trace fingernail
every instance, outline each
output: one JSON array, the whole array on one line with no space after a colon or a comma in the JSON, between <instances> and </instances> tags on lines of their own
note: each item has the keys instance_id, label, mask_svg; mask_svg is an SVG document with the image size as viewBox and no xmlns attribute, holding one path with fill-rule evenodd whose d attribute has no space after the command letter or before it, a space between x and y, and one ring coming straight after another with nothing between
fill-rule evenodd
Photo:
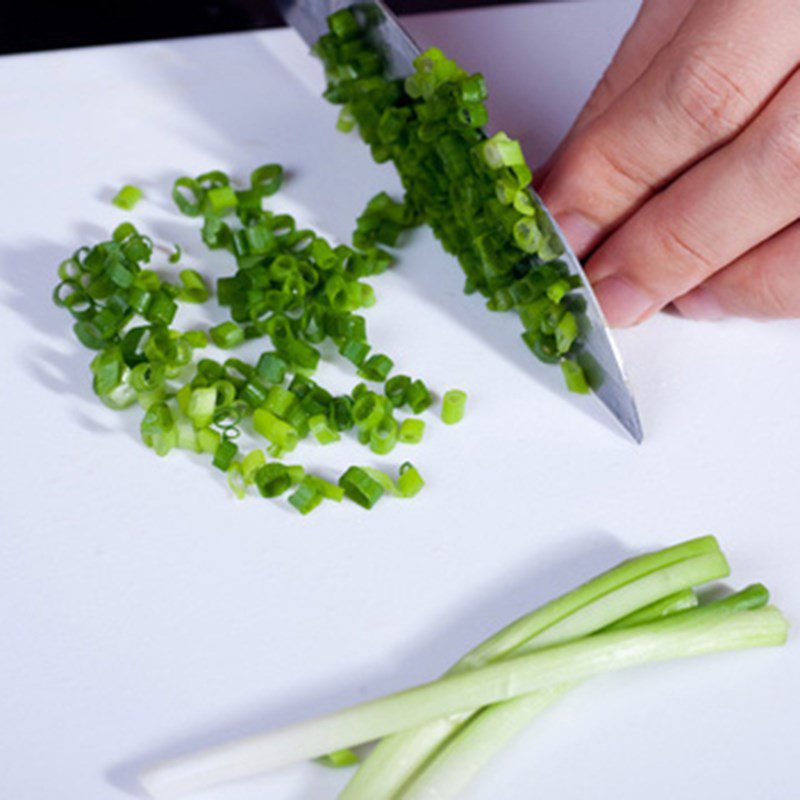
<instances>
[{"instance_id":1,"label":"fingernail","mask_svg":"<svg viewBox=\"0 0 800 800\"><path fill-rule=\"evenodd\" d=\"M564 235L577 255L581 257L588 253L596 242L600 230L579 213L569 212L558 216L556 220Z\"/></svg>"},{"instance_id":2,"label":"fingernail","mask_svg":"<svg viewBox=\"0 0 800 800\"><path fill-rule=\"evenodd\" d=\"M673 302L681 316L696 320L722 320L726 315L721 305L713 293L706 288L701 286Z\"/></svg>"},{"instance_id":3,"label":"fingernail","mask_svg":"<svg viewBox=\"0 0 800 800\"><path fill-rule=\"evenodd\" d=\"M623 278L612 276L599 281L593 288L596 296L610 325L614 327L628 327L634 325L657 307L653 299L640 289Z\"/></svg>"}]
</instances>

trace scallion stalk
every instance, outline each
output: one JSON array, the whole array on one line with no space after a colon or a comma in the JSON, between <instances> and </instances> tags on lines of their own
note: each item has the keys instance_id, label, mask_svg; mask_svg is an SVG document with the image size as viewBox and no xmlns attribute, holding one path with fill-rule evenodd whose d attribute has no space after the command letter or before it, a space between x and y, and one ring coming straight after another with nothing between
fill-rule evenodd
<instances>
[{"instance_id":1,"label":"scallion stalk","mask_svg":"<svg viewBox=\"0 0 800 800\"><path fill-rule=\"evenodd\" d=\"M599 630L640 609L672 594L727 575L729 568L715 538L708 536L691 540L657 552L643 555L622 564L510 624L465 655L447 674L456 674L480 667L516 652L522 647L561 642ZM379 800L393 796L467 718L461 716L451 719L437 720L417 730L405 731L380 741L362 764L340 796L340 800L356 800L362 796Z\"/></svg>"},{"instance_id":2,"label":"scallion stalk","mask_svg":"<svg viewBox=\"0 0 800 800\"><path fill-rule=\"evenodd\" d=\"M607 632L454 675L312 720L229 743L158 765L141 775L142 785L154 798L165 799L351 747L445 716L506 701L555 686L644 664L739 649L781 645L786 641L788 625L780 612L773 607L731 614L712 608L700 608L630 629Z\"/></svg>"}]
</instances>

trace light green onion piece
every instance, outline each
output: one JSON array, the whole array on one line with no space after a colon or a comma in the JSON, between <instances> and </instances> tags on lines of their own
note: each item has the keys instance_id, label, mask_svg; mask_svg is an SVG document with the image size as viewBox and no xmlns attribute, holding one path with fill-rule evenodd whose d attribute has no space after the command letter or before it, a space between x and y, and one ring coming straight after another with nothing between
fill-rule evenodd
<instances>
[{"instance_id":1,"label":"light green onion piece","mask_svg":"<svg viewBox=\"0 0 800 800\"><path fill-rule=\"evenodd\" d=\"M112 203L123 210L132 210L143 197L143 193L141 189L133 185L124 185L118 192L112 200Z\"/></svg>"},{"instance_id":2,"label":"light green onion piece","mask_svg":"<svg viewBox=\"0 0 800 800\"><path fill-rule=\"evenodd\" d=\"M213 387L201 387L191 391L186 414L192 422L196 428L205 428L213 421L217 406L217 390Z\"/></svg>"},{"instance_id":3,"label":"light green onion piece","mask_svg":"<svg viewBox=\"0 0 800 800\"><path fill-rule=\"evenodd\" d=\"M209 329L209 335L213 343L218 347L222 349L231 349L241 344L245 338L244 331L234 322L230 321L226 321Z\"/></svg>"},{"instance_id":4,"label":"light green onion piece","mask_svg":"<svg viewBox=\"0 0 800 800\"><path fill-rule=\"evenodd\" d=\"M266 463L264 451L260 449L254 449L242 458L242 472L245 483L250 484L254 483L256 471Z\"/></svg>"},{"instance_id":5,"label":"light green onion piece","mask_svg":"<svg viewBox=\"0 0 800 800\"><path fill-rule=\"evenodd\" d=\"M263 436L284 452L291 452L297 446L299 439L298 434L292 426L265 408L257 408L253 414L253 425L257 433Z\"/></svg>"},{"instance_id":6,"label":"light green onion piece","mask_svg":"<svg viewBox=\"0 0 800 800\"><path fill-rule=\"evenodd\" d=\"M445 392L443 399L441 417L444 423L450 425L460 422L463 418L466 406L467 396L464 391L455 389Z\"/></svg>"},{"instance_id":7,"label":"light green onion piece","mask_svg":"<svg viewBox=\"0 0 800 800\"><path fill-rule=\"evenodd\" d=\"M221 440L221 434L210 428L203 428L197 432L197 443L201 452L209 454L214 454Z\"/></svg>"},{"instance_id":8,"label":"light green onion piece","mask_svg":"<svg viewBox=\"0 0 800 800\"><path fill-rule=\"evenodd\" d=\"M241 461L234 461L229 466L227 475L229 487L237 498L241 500L245 498L247 490L247 483L244 477Z\"/></svg>"},{"instance_id":9,"label":"light green onion piece","mask_svg":"<svg viewBox=\"0 0 800 800\"><path fill-rule=\"evenodd\" d=\"M292 485L298 484L306 477L306 470L302 466L296 465L289 465L287 468Z\"/></svg>"},{"instance_id":10,"label":"light green onion piece","mask_svg":"<svg viewBox=\"0 0 800 800\"><path fill-rule=\"evenodd\" d=\"M400 468L397 484L397 488L401 497L406 498L410 498L415 496L421 491L425 484L418 470L409 462L405 462Z\"/></svg>"},{"instance_id":11,"label":"light green onion piece","mask_svg":"<svg viewBox=\"0 0 800 800\"><path fill-rule=\"evenodd\" d=\"M300 483L295 491L288 498L289 503L297 509L302 515L306 515L319 506L323 499L323 495L318 492L313 482L306 476Z\"/></svg>"},{"instance_id":12,"label":"light green onion piece","mask_svg":"<svg viewBox=\"0 0 800 800\"><path fill-rule=\"evenodd\" d=\"M207 301L209 297L209 290L202 277L197 271L190 269L185 269L180 272L179 277L182 284L178 299L184 302L195 303L203 303Z\"/></svg>"},{"instance_id":13,"label":"light green onion piece","mask_svg":"<svg viewBox=\"0 0 800 800\"><path fill-rule=\"evenodd\" d=\"M207 191L205 197L207 207L210 213L215 214L220 214L235 208L238 203L236 193L232 187L228 186L218 186Z\"/></svg>"},{"instance_id":14,"label":"light green onion piece","mask_svg":"<svg viewBox=\"0 0 800 800\"><path fill-rule=\"evenodd\" d=\"M395 419L389 414L385 414L378 424L370 431L369 438L369 444L371 451L378 455L385 455L393 450L398 440L398 425Z\"/></svg>"},{"instance_id":15,"label":"light green onion piece","mask_svg":"<svg viewBox=\"0 0 800 800\"><path fill-rule=\"evenodd\" d=\"M322 478L314 475L308 475L304 478L323 498L337 502L341 502L344 497L344 491L341 487Z\"/></svg>"},{"instance_id":16,"label":"light green onion piece","mask_svg":"<svg viewBox=\"0 0 800 800\"><path fill-rule=\"evenodd\" d=\"M406 418L401 424L399 430L398 438L400 442L408 444L417 444L422 441L425 429L425 424L424 420L413 418Z\"/></svg>"},{"instance_id":17,"label":"light green onion piece","mask_svg":"<svg viewBox=\"0 0 800 800\"><path fill-rule=\"evenodd\" d=\"M355 752L349 749L343 749L325 755L316 759L317 763L330 768L342 768L351 766L359 763L359 757Z\"/></svg>"},{"instance_id":18,"label":"light green onion piece","mask_svg":"<svg viewBox=\"0 0 800 800\"><path fill-rule=\"evenodd\" d=\"M308 421L309 427L312 434L320 445L328 445L340 441L341 437L339 433L329 425L328 418L323 414L319 414L311 417Z\"/></svg>"},{"instance_id":19,"label":"light green onion piece","mask_svg":"<svg viewBox=\"0 0 800 800\"><path fill-rule=\"evenodd\" d=\"M568 359L564 359L561 363L562 372L564 376L568 389L573 392L583 394L589 394L590 388L585 373L581 366L575 361Z\"/></svg>"}]
</instances>

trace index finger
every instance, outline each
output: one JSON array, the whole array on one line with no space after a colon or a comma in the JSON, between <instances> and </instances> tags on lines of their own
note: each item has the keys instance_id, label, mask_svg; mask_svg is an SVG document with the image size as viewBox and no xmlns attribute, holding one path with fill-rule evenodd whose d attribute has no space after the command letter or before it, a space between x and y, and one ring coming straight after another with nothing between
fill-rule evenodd
<instances>
[{"instance_id":1,"label":"index finger","mask_svg":"<svg viewBox=\"0 0 800 800\"><path fill-rule=\"evenodd\" d=\"M634 22L625 35L610 63L563 140L544 165L535 172L534 181L538 187L545 180L567 145L579 131L609 108L614 101L630 88L650 65L656 55L674 36L695 0L644 0Z\"/></svg>"},{"instance_id":2,"label":"index finger","mask_svg":"<svg viewBox=\"0 0 800 800\"><path fill-rule=\"evenodd\" d=\"M723 4L715 0L700 0L686 18L676 36L664 47L636 83L574 137L565 149L541 189L541 194L580 256L585 254L660 188L740 132L795 69L800 38L800 4L783 0L731 0Z\"/></svg>"}]
</instances>

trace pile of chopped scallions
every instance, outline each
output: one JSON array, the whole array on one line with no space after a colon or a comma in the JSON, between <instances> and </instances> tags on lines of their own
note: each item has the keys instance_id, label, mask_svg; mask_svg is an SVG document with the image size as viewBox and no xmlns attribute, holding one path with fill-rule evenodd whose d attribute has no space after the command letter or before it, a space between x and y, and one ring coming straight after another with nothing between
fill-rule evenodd
<instances>
[{"instance_id":1,"label":"pile of chopped scallions","mask_svg":"<svg viewBox=\"0 0 800 800\"><path fill-rule=\"evenodd\" d=\"M74 333L82 344L98 353L91 363L94 392L111 408L124 409L137 404L144 410L140 428L143 441L161 457L176 448L207 455L215 468L227 473L229 485L240 499L253 487L262 497L273 498L289 492L288 503L305 515L327 500L338 502L346 497L368 510L385 494L408 498L418 494L425 482L412 463L403 462L396 478L370 466L350 466L335 483L284 462L303 439L325 446L337 443L349 430L376 455L387 456L398 445L417 445L423 438L426 422L419 416L435 402L424 381L396 373L390 356L372 350L361 310L375 304L375 291L365 280L380 274L393 263L393 255L375 244L396 245L401 232L416 224L405 206L382 193L370 202L353 237L356 247L332 244L312 230L298 228L294 217L266 209L264 201L281 187L284 170L275 163L253 170L247 188L236 188L226 173L215 171L176 180L172 195L183 214L202 218L202 241L211 249L228 251L236 261L236 273L216 280L216 301L229 311L230 318L205 330L182 331L173 325L181 303L205 303L212 294L203 277L193 269L178 270L175 280L166 280L151 265L154 243L128 221L116 227L110 240L79 249L59 266L54 301L74 316ZM323 344L362 379L349 393L336 395L314 380ZM458 389L445 393L441 419L448 424L461 420L466 396ZM225 354L247 341L264 338L271 342L254 364ZM131 209L142 196L137 187L125 186L113 201L122 208ZM243 451L240 437L243 432L263 438L267 445ZM211 345L224 352L221 357L197 357L197 352ZM177 265L183 253L177 244L167 261Z\"/></svg>"},{"instance_id":2,"label":"pile of chopped scallions","mask_svg":"<svg viewBox=\"0 0 800 800\"><path fill-rule=\"evenodd\" d=\"M483 294L491 311L517 310L524 326L523 340L542 362L561 365L566 384L573 392L586 393L599 377L588 354L580 350L586 299L573 291L582 285L559 258L564 248L549 219L530 191L531 173L518 142L501 132L488 139L481 129L488 122L486 85L481 74L469 75L434 47L414 60L415 72L403 81L385 76L385 60L368 36L375 8L368 5L338 10L328 18L329 32L320 37L312 50L323 62L328 84L324 97L342 107L337 127L346 133L356 127L377 162L393 161L406 191L405 201L387 221L371 225L372 212L384 212L388 198L377 199L360 220L359 243L390 243L405 219L428 223L447 251L456 256L466 275L465 292Z\"/></svg>"},{"instance_id":3,"label":"pile of chopped scallions","mask_svg":"<svg viewBox=\"0 0 800 800\"><path fill-rule=\"evenodd\" d=\"M703 537L627 561L517 620L470 651L440 679L315 719L231 742L153 766L140 777L150 796L163 800L202 790L217 784L314 758L332 766L348 766L358 760L351 748L380 739L340 796L340 800L410 800L453 798L504 745L546 707L587 678L648 663L731 650L784 644L787 634L787 621L769 601L767 589L758 583L718 600L700 604L694 588L729 575L729 566L714 537Z\"/></svg>"}]
</instances>

